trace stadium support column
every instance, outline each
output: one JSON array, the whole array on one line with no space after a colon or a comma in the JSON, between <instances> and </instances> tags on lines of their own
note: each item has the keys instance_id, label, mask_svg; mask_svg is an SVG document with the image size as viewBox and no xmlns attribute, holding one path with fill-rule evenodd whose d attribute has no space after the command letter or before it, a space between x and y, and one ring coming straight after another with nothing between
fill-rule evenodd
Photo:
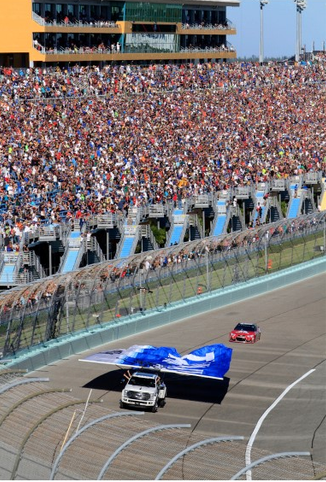
<instances>
[{"instance_id":1,"label":"stadium support column","mask_svg":"<svg viewBox=\"0 0 326 482\"><path fill-rule=\"evenodd\" d=\"M259 59L259 63L262 64L264 59L264 43L263 24L263 10L264 6L268 4L269 0L260 0L260 44Z\"/></svg>"},{"instance_id":2,"label":"stadium support column","mask_svg":"<svg viewBox=\"0 0 326 482\"><path fill-rule=\"evenodd\" d=\"M265 273L268 273L268 247L269 233L267 230L264 236L264 243L265 261Z\"/></svg>"},{"instance_id":3,"label":"stadium support column","mask_svg":"<svg viewBox=\"0 0 326 482\"><path fill-rule=\"evenodd\" d=\"M106 260L109 260L109 231L107 228L106 233Z\"/></svg>"},{"instance_id":4,"label":"stadium support column","mask_svg":"<svg viewBox=\"0 0 326 482\"><path fill-rule=\"evenodd\" d=\"M52 274L52 246L50 242L49 244L49 248L48 246L49 254L49 276L53 275Z\"/></svg>"},{"instance_id":5,"label":"stadium support column","mask_svg":"<svg viewBox=\"0 0 326 482\"><path fill-rule=\"evenodd\" d=\"M207 246L206 249L206 289L208 293L210 290L210 280L209 263L209 250Z\"/></svg>"},{"instance_id":6,"label":"stadium support column","mask_svg":"<svg viewBox=\"0 0 326 482\"><path fill-rule=\"evenodd\" d=\"M202 215L203 226L202 235L204 239L205 237L205 211L203 208Z\"/></svg>"}]
</instances>

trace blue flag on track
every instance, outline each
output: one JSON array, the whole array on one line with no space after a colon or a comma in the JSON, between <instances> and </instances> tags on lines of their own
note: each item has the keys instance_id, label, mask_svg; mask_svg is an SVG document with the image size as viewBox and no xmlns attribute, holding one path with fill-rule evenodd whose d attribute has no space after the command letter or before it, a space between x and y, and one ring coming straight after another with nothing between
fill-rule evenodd
<instances>
[{"instance_id":1,"label":"blue flag on track","mask_svg":"<svg viewBox=\"0 0 326 482\"><path fill-rule=\"evenodd\" d=\"M202 347L195 350L186 355L181 356L174 347L155 347L148 345L134 345L127 349L115 349L97 353L80 360L81 361L113 365L123 368L141 368L170 373L216 379L223 379L226 372L229 370L232 356L232 349L227 347L222 344L215 344Z\"/></svg>"}]
</instances>

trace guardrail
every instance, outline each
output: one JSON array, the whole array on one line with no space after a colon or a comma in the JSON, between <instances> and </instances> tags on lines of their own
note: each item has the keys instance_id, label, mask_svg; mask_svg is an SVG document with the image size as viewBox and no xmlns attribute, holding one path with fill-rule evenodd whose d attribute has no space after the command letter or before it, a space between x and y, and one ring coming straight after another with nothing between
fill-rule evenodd
<instances>
[{"instance_id":1,"label":"guardrail","mask_svg":"<svg viewBox=\"0 0 326 482\"><path fill-rule=\"evenodd\" d=\"M50 363L54 363L61 359L110 342L145 331L150 328L157 328L194 315L218 308L269 292L298 281L325 272L325 257L310 263L306 263L302 266L277 273L273 276L264 276L249 283L238 283L227 290L222 290L194 297L186 301L163 306L159 309L143 310L122 318L117 318L111 323L103 323L100 314L93 314L93 320L92 330L86 329L63 336L56 339L40 343L31 350L12 351L12 356L3 357L3 353L0 352L0 363L6 368L23 368L32 371ZM67 317L67 324L71 320ZM70 307L68 303L67 307L69 312ZM45 305L43 309L49 309ZM75 307L75 302L71 305Z\"/></svg>"},{"instance_id":2,"label":"guardrail","mask_svg":"<svg viewBox=\"0 0 326 482\"><path fill-rule=\"evenodd\" d=\"M81 28L120 28L120 25L114 22L109 20L89 21L77 20L73 21L67 20L58 21L54 19L52 20L47 19L40 16L34 12L32 12L32 16L33 20L37 22L39 25L49 27L61 27L72 28L76 27Z\"/></svg>"},{"instance_id":3,"label":"guardrail","mask_svg":"<svg viewBox=\"0 0 326 482\"><path fill-rule=\"evenodd\" d=\"M0 294L0 350L8 357L23 349L44 343L54 338L91 328L94 323L115 322L117 318L127 316L140 310L161 310L166 306L199 296L199 286L203 295L243 282L248 282L263 275L275 273L283 269L325 256L326 234L326 212L285 220L255 229L202 239L167 248L131 256L123 260L113 260L80 269L66 276L58 275ZM64 309L65 302L68 308Z\"/></svg>"},{"instance_id":4,"label":"guardrail","mask_svg":"<svg viewBox=\"0 0 326 482\"><path fill-rule=\"evenodd\" d=\"M193 29L198 29L205 30L203 29L212 30L234 30L235 28L234 24L233 24L229 21L225 23L215 23L215 24L203 22L199 23L188 23L186 22L182 24L182 29L186 30Z\"/></svg>"},{"instance_id":5,"label":"guardrail","mask_svg":"<svg viewBox=\"0 0 326 482\"><path fill-rule=\"evenodd\" d=\"M212 52L234 52L235 48L228 42L226 42L226 43L219 46L213 47L206 46L205 48L201 48L196 46L180 47L180 53L191 53Z\"/></svg>"}]
</instances>

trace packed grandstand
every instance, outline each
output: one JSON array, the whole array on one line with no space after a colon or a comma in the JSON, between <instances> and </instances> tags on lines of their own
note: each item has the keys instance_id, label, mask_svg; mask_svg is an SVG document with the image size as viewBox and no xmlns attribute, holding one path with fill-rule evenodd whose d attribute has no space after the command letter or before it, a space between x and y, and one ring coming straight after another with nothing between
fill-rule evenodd
<instances>
[{"instance_id":1,"label":"packed grandstand","mask_svg":"<svg viewBox=\"0 0 326 482\"><path fill-rule=\"evenodd\" d=\"M133 210L155 205L184 207L187 200L204 196L216 196L239 189L316 175L322 184L325 176L326 148L325 106L326 84L326 54L316 54L312 61L292 65L288 63L270 63L263 65L248 62L137 66L109 64L101 69L97 66L16 70L2 67L0 79L0 118L2 129L0 145L1 166L0 195L0 232L3 251L10 254L29 249L30 234L45 226L81 226L95 216L113 215L125 220ZM315 197L315 210L323 209ZM246 219L241 230L251 224Z\"/></svg>"}]
</instances>

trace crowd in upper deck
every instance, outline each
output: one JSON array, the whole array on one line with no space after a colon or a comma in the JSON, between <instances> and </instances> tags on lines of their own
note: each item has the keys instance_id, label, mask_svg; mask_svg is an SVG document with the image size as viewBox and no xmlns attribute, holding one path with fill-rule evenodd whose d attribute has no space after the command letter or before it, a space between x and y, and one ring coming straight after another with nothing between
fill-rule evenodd
<instances>
[{"instance_id":1,"label":"crowd in upper deck","mask_svg":"<svg viewBox=\"0 0 326 482\"><path fill-rule=\"evenodd\" d=\"M145 67L126 65L109 65L103 68L77 66L61 69L28 69L24 71L2 68L0 76L0 170L0 197L1 235L7 226L18 227L18 235L44 222L59 223L64 212L67 219L87 217L108 212L127 212L129 207L170 201L231 188L314 171L326 171L326 56L318 55L311 63L295 65L271 63L263 66L253 63L214 63L178 65L152 65Z\"/></svg>"}]
</instances>

